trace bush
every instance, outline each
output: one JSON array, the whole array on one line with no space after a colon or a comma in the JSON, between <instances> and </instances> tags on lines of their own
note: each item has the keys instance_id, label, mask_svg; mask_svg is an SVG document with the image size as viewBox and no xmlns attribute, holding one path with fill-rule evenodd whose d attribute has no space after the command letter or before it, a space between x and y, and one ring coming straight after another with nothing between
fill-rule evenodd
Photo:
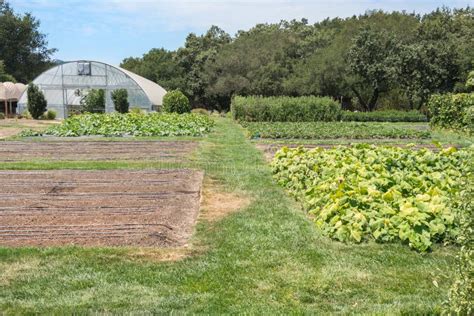
<instances>
[{"instance_id":1,"label":"bush","mask_svg":"<svg viewBox=\"0 0 474 316\"><path fill-rule=\"evenodd\" d=\"M19 116L19 118L26 119L32 119L32 117L28 110L26 110L22 112Z\"/></svg>"},{"instance_id":2,"label":"bush","mask_svg":"<svg viewBox=\"0 0 474 316\"><path fill-rule=\"evenodd\" d=\"M5 117L4 113L1 113L0 111L0 119L5 119Z\"/></svg>"},{"instance_id":3,"label":"bush","mask_svg":"<svg viewBox=\"0 0 474 316\"><path fill-rule=\"evenodd\" d=\"M466 93L454 94L448 93L450 94L439 94L431 96L428 102L428 108L430 119L430 124L435 127L438 127L452 129L463 131L470 133L474 132L474 127L472 123L472 109L474 106L474 93Z\"/></svg>"},{"instance_id":4,"label":"bush","mask_svg":"<svg viewBox=\"0 0 474 316\"><path fill-rule=\"evenodd\" d=\"M462 188L460 181L463 175L459 167L462 161L468 159L464 151L458 151L452 147L436 152L425 149L415 151L410 148L386 147L363 144L350 147L338 147L326 150L319 148L308 150L303 148L289 149L285 147L276 154L272 164L272 168L278 183L286 188L293 196L302 201L305 207L314 217L314 221L323 234L340 241L349 242L358 242L373 240L383 243L394 242L402 242L421 252L429 250L433 243L453 240L457 232L456 215L458 211L451 203L459 198L459 193Z\"/></svg>"},{"instance_id":5,"label":"bush","mask_svg":"<svg viewBox=\"0 0 474 316\"><path fill-rule=\"evenodd\" d=\"M460 231L457 240L461 248L457 257L458 265L454 282L449 292L449 297L446 308L447 314L458 315L474 315L474 209L472 199L474 192L474 175L472 167L472 162L474 159L474 148L469 148L470 159L466 159L462 169L467 173L462 179L464 183L460 184L463 189L458 200L459 201Z\"/></svg>"},{"instance_id":6,"label":"bush","mask_svg":"<svg viewBox=\"0 0 474 316\"><path fill-rule=\"evenodd\" d=\"M136 107L132 107L131 109L130 107L129 113L139 114L143 114L146 112L140 108Z\"/></svg>"},{"instance_id":7,"label":"bush","mask_svg":"<svg viewBox=\"0 0 474 316\"><path fill-rule=\"evenodd\" d=\"M111 94L111 97L114 104L115 110L120 113L126 113L129 111L128 92L126 89L116 89L118 90L114 90Z\"/></svg>"},{"instance_id":8,"label":"bush","mask_svg":"<svg viewBox=\"0 0 474 316\"><path fill-rule=\"evenodd\" d=\"M105 111L105 90L103 89L92 89L88 91L87 95L82 98L80 102L83 107L84 112L95 113L104 113Z\"/></svg>"},{"instance_id":9,"label":"bush","mask_svg":"<svg viewBox=\"0 0 474 316\"><path fill-rule=\"evenodd\" d=\"M27 94L27 104L28 110L31 115L33 119L39 119L47 109L47 102L42 91L39 90L39 87L32 83L28 85Z\"/></svg>"},{"instance_id":10,"label":"bush","mask_svg":"<svg viewBox=\"0 0 474 316\"><path fill-rule=\"evenodd\" d=\"M163 106L162 108L164 112L173 113L186 113L191 111L190 103L187 97L179 90L174 90L166 93L163 99Z\"/></svg>"},{"instance_id":11,"label":"bush","mask_svg":"<svg viewBox=\"0 0 474 316\"><path fill-rule=\"evenodd\" d=\"M335 121L340 119L341 115L341 107L339 103L330 98L326 97L307 96L301 97L269 97L253 96L247 97L237 96L232 99L231 108L232 115L235 120L243 121L266 122L302 122L325 121Z\"/></svg>"},{"instance_id":12,"label":"bush","mask_svg":"<svg viewBox=\"0 0 474 316\"><path fill-rule=\"evenodd\" d=\"M374 122L424 122L428 121L427 117L419 111L410 111L388 110L383 111L365 112L359 112L343 111L341 120L345 121Z\"/></svg>"},{"instance_id":13,"label":"bush","mask_svg":"<svg viewBox=\"0 0 474 316\"><path fill-rule=\"evenodd\" d=\"M47 111L42 115L41 119L46 120L55 120L57 115L55 111L53 110L49 110Z\"/></svg>"}]
</instances>

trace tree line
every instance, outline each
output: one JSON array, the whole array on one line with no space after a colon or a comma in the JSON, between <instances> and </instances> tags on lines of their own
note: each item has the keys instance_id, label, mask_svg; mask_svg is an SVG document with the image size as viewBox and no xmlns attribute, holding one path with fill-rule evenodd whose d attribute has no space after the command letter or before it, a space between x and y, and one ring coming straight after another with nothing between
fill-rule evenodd
<instances>
[{"instance_id":1,"label":"tree line","mask_svg":"<svg viewBox=\"0 0 474 316\"><path fill-rule=\"evenodd\" d=\"M371 111L382 108L401 109L421 109L431 94L447 92L464 92L468 72L474 68L474 10L470 7L459 9L440 8L425 15L403 12L370 11L356 17L327 19L311 25L306 19L269 24L259 24L246 31L240 31L233 37L215 25L202 35L192 33L187 36L184 46L174 51L163 49L152 49L141 57L132 57L124 59L120 66L161 84L165 89L180 89L189 97L194 107L203 107L221 110L228 110L232 95L293 96L318 95L331 97L340 101L344 108Z\"/></svg>"}]
</instances>

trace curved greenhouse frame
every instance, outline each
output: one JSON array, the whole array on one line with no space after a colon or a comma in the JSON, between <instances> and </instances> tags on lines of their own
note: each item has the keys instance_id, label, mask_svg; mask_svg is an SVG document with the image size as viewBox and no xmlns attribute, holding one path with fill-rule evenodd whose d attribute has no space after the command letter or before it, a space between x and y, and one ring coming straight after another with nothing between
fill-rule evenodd
<instances>
[{"instance_id":1,"label":"curved greenhouse frame","mask_svg":"<svg viewBox=\"0 0 474 316\"><path fill-rule=\"evenodd\" d=\"M128 90L128 99L130 107L134 107L149 111L158 110L162 103L163 97L167 91L157 84L149 80L127 70L101 62L81 60L79 61L66 62L50 69L44 72L33 81L43 92L48 104L48 110L55 110L58 118L66 118L82 105L80 102L90 89L103 89L105 92L105 112L115 112L114 107L111 97L111 92L122 88ZM18 104L17 112L21 113L27 109L27 97L25 92L21 97Z\"/></svg>"}]
</instances>

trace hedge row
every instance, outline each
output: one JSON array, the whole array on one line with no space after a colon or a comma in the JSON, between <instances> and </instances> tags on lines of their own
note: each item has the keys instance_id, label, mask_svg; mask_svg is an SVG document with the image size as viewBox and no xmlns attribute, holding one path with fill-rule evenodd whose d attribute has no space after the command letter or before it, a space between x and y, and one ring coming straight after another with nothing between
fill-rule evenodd
<instances>
[{"instance_id":1,"label":"hedge row","mask_svg":"<svg viewBox=\"0 0 474 316\"><path fill-rule=\"evenodd\" d=\"M431 119L430 120L431 125L437 127L446 128L465 131L470 133L474 132L474 93L463 93L459 94L439 94L431 96L428 102L428 108Z\"/></svg>"},{"instance_id":2,"label":"hedge row","mask_svg":"<svg viewBox=\"0 0 474 316\"><path fill-rule=\"evenodd\" d=\"M424 122L428 121L427 117L422 113L418 111L410 111L388 110L383 111L365 112L356 112L346 111L342 112L342 116L341 120L346 121L371 122Z\"/></svg>"},{"instance_id":3,"label":"hedge row","mask_svg":"<svg viewBox=\"0 0 474 316\"><path fill-rule=\"evenodd\" d=\"M304 121L308 122L317 121L335 121L340 119L341 115L341 108L339 103L328 97L305 96L303 97L269 97L253 96L247 97L237 96L232 99L231 107L232 115L235 120L243 121L266 122L297 122Z\"/></svg>"}]
</instances>

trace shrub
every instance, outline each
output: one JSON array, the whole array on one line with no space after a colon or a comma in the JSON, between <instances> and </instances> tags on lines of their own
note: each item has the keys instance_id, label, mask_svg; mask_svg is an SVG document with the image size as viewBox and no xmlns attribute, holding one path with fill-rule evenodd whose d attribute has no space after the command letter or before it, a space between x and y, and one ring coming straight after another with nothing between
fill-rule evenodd
<instances>
[{"instance_id":1,"label":"shrub","mask_svg":"<svg viewBox=\"0 0 474 316\"><path fill-rule=\"evenodd\" d=\"M22 112L19 116L19 118L28 119L32 119L32 117L28 110L26 110Z\"/></svg>"},{"instance_id":2,"label":"shrub","mask_svg":"<svg viewBox=\"0 0 474 316\"><path fill-rule=\"evenodd\" d=\"M47 109L47 102L42 91L39 90L39 87L32 83L28 85L27 94L27 104L28 110L31 115L33 119L39 119Z\"/></svg>"},{"instance_id":3,"label":"shrub","mask_svg":"<svg viewBox=\"0 0 474 316\"><path fill-rule=\"evenodd\" d=\"M472 123L472 107L474 107L474 93L468 93L452 94L439 94L431 96L428 102L428 108L430 119L430 124L435 127L439 127L464 131L470 133L474 132L474 127Z\"/></svg>"},{"instance_id":4,"label":"shrub","mask_svg":"<svg viewBox=\"0 0 474 316\"><path fill-rule=\"evenodd\" d=\"M5 119L5 117L4 113L1 113L0 111L0 119Z\"/></svg>"},{"instance_id":5,"label":"shrub","mask_svg":"<svg viewBox=\"0 0 474 316\"><path fill-rule=\"evenodd\" d=\"M303 148L289 149L285 147L276 154L272 164L273 171L279 184L285 187L293 196L302 201L306 209L313 215L317 227L327 236L345 242L360 242L372 239L378 242L402 242L421 252L427 251L436 242L453 240L457 231L456 219L457 209L453 208L451 202L459 198L461 187L460 181L463 175L459 167L461 162L467 159L465 151L458 151L453 147L434 152L426 149L414 150L410 148L386 147L363 144L350 147L341 147L325 150L321 148L309 150Z\"/></svg>"},{"instance_id":6,"label":"shrub","mask_svg":"<svg viewBox=\"0 0 474 316\"><path fill-rule=\"evenodd\" d=\"M191 111L189 100L180 90L175 90L167 92L163 99L163 111L165 112L174 113L172 112L179 113L186 113Z\"/></svg>"},{"instance_id":7,"label":"shrub","mask_svg":"<svg viewBox=\"0 0 474 316\"><path fill-rule=\"evenodd\" d=\"M461 248L457 257L458 263L455 280L449 292L449 296L446 308L447 314L458 315L474 315L474 209L472 199L474 192L474 175L472 167L472 162L474 159L474 148L469 148L470 159L466 159L462 169L467 173L462 179L463 181L461 185L463 189L458 200L459 201L460 231L457 240Z\"/></svg>"},{"instance_id":8,"label":"shrub","mask_svg":"<svg viewBox=\"0 0 474 316\"><path fill-rule=\"evenodd\" d=\"M135 114L143 114L146 112L140 108L136 107L131 107L133 108L130 108L129 112Z\"/></svg>"},{"instance_id":9,"label":"shrub","mask_svg":"<svg viewBox=\"0 0 474 316\"><path fill-rule=\"evenodd\" d=\"M115 110L120 113L126 113L129 111L128 92L126 89L116 89L118 90L114 90L111 94L111 97L114 104Z\"/></svg>"},{"instance_id":10,"label":"shrub","mask_svg":"<svg viewBox=\"0 0 474 316\"><path fill-rule=\"evenodd\" d=\"M388 110L384 110L386 111L359 112L343 111L341 120L345 121L374 122L424 122L428 121L427 117L419 111L410 111Z\"/></svg>"},{"instance_id":11,"label":"shrub","mask_svg":"<svg viewBox=\"0 0 474 316\"><path fill-rule=\"evenodd\" d=\"M88 91L88 92L81 100L81 105L83 106L83 110L86 112L93 113L101 113L105 112L105 90L103 89L92 89Z\"/></svg>"},{"instance_id":12,"label":"shrub","mask_svg":"<svg viewBox=\"0 0 474 316\"><path fill-rule=\"evenodd\" d=\"M49 110L47 111L42 115L41 119L48 120L55 120L55 119L57 115L55 111L53 110Z\"/></svg>"},{"instance_id":13,"label":"shrub","mask_svg":"<svg viewBox=\"0 0 474 316\"><path fill-rule=\"evenodd\" d=\"M232 115L235 120L244 121L267 122L301 122L324 121L332 121L339 120L341 116L341 108L339 103L330 98L326 97L307 96L301 97L270 97L252 96L248 97L236 96L232 99L231 107Z\"/></svg>"}]
</instances>

